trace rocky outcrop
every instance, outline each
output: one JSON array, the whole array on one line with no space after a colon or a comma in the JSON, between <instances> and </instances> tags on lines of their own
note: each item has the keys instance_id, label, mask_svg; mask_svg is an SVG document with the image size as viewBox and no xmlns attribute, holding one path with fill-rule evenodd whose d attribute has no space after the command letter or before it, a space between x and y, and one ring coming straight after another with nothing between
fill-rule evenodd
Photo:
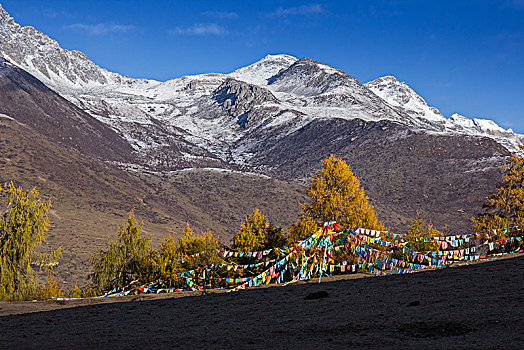
<instances>
[{"instance_id":1,"label":"rocky outcrop","mask_svg":"<svg viewBox=\"0 0 524 350\"><path fill-rule=\"evenodd\" d=\"M238 118L238 124L245 128L249 118L249 113L255 108L268 103L278 103L278 99L268 90L264 88L244 82L229 78L225 82L218 87L213 93L212 97L230 116Z\"/></svg>"},{"instance_id":2,"label":"rocky outcrop","mask_svg":"<svg viewBox=\"0 0 524 350\"><path fill-rule=\"evenodd\" d=\"M300 59L268 80L269 85L278 86L278 91L293 92L307 96L325 93L343 84L352 84L361 85L356 79L341 71L333 67L329 66L305 57ZM302 83L298 85L294 83L298 77Z\"/></svg>"}]
</instances>

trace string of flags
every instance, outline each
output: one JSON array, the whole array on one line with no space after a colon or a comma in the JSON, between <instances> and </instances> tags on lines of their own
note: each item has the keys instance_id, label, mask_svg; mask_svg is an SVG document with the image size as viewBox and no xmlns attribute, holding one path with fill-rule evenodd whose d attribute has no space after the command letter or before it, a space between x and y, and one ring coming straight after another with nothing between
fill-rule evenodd
<instances>
[{"instance_id":1,"label":"string of flags","mask_svg":"<svg viewBox=\"0 0 524 350\"><path fill-rule=\"evenodd\" d=\"M480 252L484 246L491 252L507 244L522 241L522 226L513 230L501 230L503 234L514 233L510 238L499 239L497 231L493 230L493 235L475 234L431 237L427 239L437 242L439 249L435 251L417 252L407 247L406 235L360 228L354 230L334 231L332 223L327 222L318 232L290 247L283 247L251 252L239 252L222 249L215 249L207 251L217 253L223 258L246 258L259 261L248 264L227 263L216 264L178 273L171 277L183 279L185 284L183 288L165 288L166 281L153 281L134 288L133 283L121 289L115 289L99 297L109 297L127 295L131 293L166 293L184 291L203 291L208 287L226 289L230 292L266 284L287 284L316 277L320 278L337 273L355 273L362 270L377 275L399 274L410 273L430 268L440 268L449 266L456 261L465 261L482 259L508 253L489 254ZM337 260L337 255L342 252L353 259ZM278 258L267 259L273 252ZM475 240L482 240L479 244L471 245ZM57 300L67 300L72 298L53 298ZM201 252L191 256L198 256L205 252ZM233 272L236 276L227 276ZM458 249L445 250L449 247ZM245 275L254 272L252 276Z\"/></svg>"}]
</instances>

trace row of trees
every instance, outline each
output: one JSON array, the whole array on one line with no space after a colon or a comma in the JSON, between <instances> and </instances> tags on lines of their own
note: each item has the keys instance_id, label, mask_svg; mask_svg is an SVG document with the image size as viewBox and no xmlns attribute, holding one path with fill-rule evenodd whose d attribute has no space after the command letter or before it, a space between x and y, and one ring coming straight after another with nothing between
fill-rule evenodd
<instances>
[{"instance_id":1,"label":"row of trees","mask_svg":"<svg viewBox=\"0 0 524 350\"><path fill-rule=\"evenodd\" d=\"M220 248L219 238L210 231L195 234L187 223L184 235L177 237L172 233L162 241L158 250L152 248L150 236L141 237L141 226L136 220L132 211L124 225L119 227L117 235L118 241L114 242L110 241L106 249L99 249L97 253L91 256L91 262L93 266L93 272L89 277L91 284L86 290L106 291L116 288L121 288L133 282L146 282L161 279L166 282L166 287L179 287L183 282L175 277L177 273L212 264L218 264L223 262L222 258L212 250ZM197 256L193 256L197 253L202 253Z\"/></svg>"},{"instance_id":2,"label":"row of trees","mask_svg":"<svg viewBox=\"0 0 524 350\"><path fill-rule=\"evenodd\" d=\"M302 205L297 221L286 230L273 226L257 208L246 220L233 238L231 249L238 251L258 251L291 244L308 237L317 232L325 221L335 221L345 228L362 227L384 231L384 226L377 218L359 181L345 162L332 155L323 161L317 173L312 176L310 185L305 188L311 202ZM105 249L101 249L91 257L93 272L90 276L90 286L82 292L90 295L96 292L124 286L134 281L144 282L157 279L166 279L174 286L182 282L173 277L179 272L223 262L222 258L212 250L223 247L219 241L219 237L208 231L195 234L187 223L184 234L178 237L173 233L163 240L158 250L152 247L150 236L142 236L141 228L132 211L122 227L118 227L117 242L110 241ZM36 188L26 193L12 184L0 189L5 204L0 221L0 299L26 299L39 294L43 296L59 289L53 280L49 280L46 287L38 286L35 281L35 272L30 265L36 262L43 269L50 268L60 255L60 249L48 255L37 253L36 248L42 243L49 226L48 212L51 202L41 202ZM503 168L505 174L495 193L489 196L484 206L484 213L473 219L474 229L478 232L489 232L493 229L524 225L524 158L513 155ZM412 221L407 242L413 250L427 250L427 246L419 246L425 237L437 235L437 231L418 217ZM82 291L75 287L75 296L81 295Z\"/></svg>"},{"instance_id":3,"label":"row of trees","mask_svg":"<svg viewBox=\"0 0 524 350\"><path fill-rule=\"evenodd\" d=\"M260 251L292 244L308 237L317 232L325 221L337 221L342 227L364 227L380 230L384 230L384 225L379 222L359 181L345 162L333 155L323 161L317 174L312 176L311 183L306 189L311 202L301 205L301 212L296 222L286 232L281 228L273 226L257 208L242 224L232 240L231 249L240 252ZM124 226L120 227L117 234L118 242L110 242L105 249L100 249L91 259L94 271L90 276L90 280L94 287L103 290L123 287L133 281L145 282L156 280L168 281L167 287L175 287L185 283L175 277L180 272L224 262L220 256L211 250L222 247L217 236L210 231L195 234L187 224L185 233L178 238L173 234L163 240L158 250L151 248L151 237L141 237L140 232L141 228L131 212ZM245 257L238 259L240 264L249 264L251 259ZM197 257L193 255L201 252Z\"/></svg>"}]
</instances>

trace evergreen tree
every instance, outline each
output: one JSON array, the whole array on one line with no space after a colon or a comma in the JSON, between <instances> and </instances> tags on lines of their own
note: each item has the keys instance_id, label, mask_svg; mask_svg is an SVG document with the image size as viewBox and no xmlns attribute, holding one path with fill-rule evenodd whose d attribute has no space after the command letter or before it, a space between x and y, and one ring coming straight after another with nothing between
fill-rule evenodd
<instances>
[{"instance_id":1,"label":"evergreen tree","mask_svg":"<svg viewBox=\"0 0 524 350\"><path fill-rule=\"evenodd\" d=\"M321 166L316 175L312 176L311 183L306 189L306 193L311 199L311 203L302 205L303 217L308 218L315 221L319 224L329 221L335 221L345 228L361 227L379 230L384 230L384 226L378 221L373 209L369 204L359 180L354 175L350 168L343 160L342 160L333 155L322 161Z\"/></svg>"},{"instance_id":2,"label":"evergreen tree","mask_svg":"<svg viewBox=\"0 0 524 350\"><path fill-rule=\"evenodd\" d=\"M524 225L524 158L514 154L507 160L506 165L501 167L505 171L501 181L496 187L496 192L488 196L483 206L484 212L472 219L473 223L473 230L476 232L484 232L489 233L494 229L501 229ZM524 150L523 146L519 145L520 149Z\"/></svg>"},{"instance_id":3,"label":"evergreen tree","mask_svg":"<svg viewBox=\"0 0 524 350\"><path fill-rule=\"evenodd\" d=\"M281 229L277 228L270 224L258 209L255 209L251 215L245 219L240 228L233 238L233 249L246 252L264 250L281 246L285 244L285 238Z\"/></svg>"},{"instance_id":4,"label":"evergreen tree","mask_svg":"<svg viewBox=\"0 0 524 350\"><path fill-rule=\"evenodd\" d=\"M36 261L44 269L50 268L57 260L60 254L60 248L50 254L42 254L34 251L45 239L45 234L49 227L48 212L51 206L50 201L42 202L35 187L29 192L24 192L21 187L17 188L12 182L4 188L0 187L0 193L3 197L5 208L0 208L0 213L4 212L0 219L0 300L10 299L17 300L30 298L36 289L35 273L31 266L31 262Z\"/></svg>"},{"instance_id":5,"label":"evergreen tree","mask_svg":"<svg viewBox=\"0 0 524 350\"><path fill-rule=\"evenodd\" d=\"M120 226L117 233L118 243L110 242L105 250L99 249L97 255L91 255L91 260L94 270L90 276L92 283L98 288L102 290L110 290L116 287L120 288L125 286L136 279L146 282L148 277L146 272L151 270L148 265L151 260L151 255L155 253L150 247L151 237L140 237L141 231L141 225L138 224L134 216L134 211L130 211L128 219L125 222L125 226Z\"/></svg>"}]
</instances>

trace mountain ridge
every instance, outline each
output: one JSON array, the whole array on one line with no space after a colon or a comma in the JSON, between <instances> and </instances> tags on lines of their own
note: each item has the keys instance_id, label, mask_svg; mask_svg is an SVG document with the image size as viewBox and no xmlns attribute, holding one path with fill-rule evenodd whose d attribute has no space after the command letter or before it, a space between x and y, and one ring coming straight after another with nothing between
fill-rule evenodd
<instances>
[{"instance_id":1,"label":"mountain ridge","mask_svg":"<svg viewBox=\"0 0 524 350\"><path fill-rule=\"evenodd\" d=\"M162 82L146 79L136 79L122 76L99 67L79 51L62 49L56 41L30 26L22 27L0 6L0 54L12 62L34 75L48 85L75 103L76 95L110 85L112 90L116 87L122 94L139 95L146 97L158 96L157 90L176 81L190 76L172 79ZM420 127L439 132L456 132L468 134L484 134L494 130L497 135L504 134L513 141L504 143L514 151L519 151L516 146L523 138L509 130L492 125L490 130L485 128L488 123L482 122L465 122L463 118L449 118L442 120L440 112L435 107L431 107L405 83L401 83L413 99L419 100L417 105L427 108L419 108L415 120L430 121ZM288 54L267 55L267 56L250 65L221 76L228 76L259 86L271 85L267 80L277 76L281 71L289 68L299 62L314 62L323 70L331 74L343 74L354 79L341 70L307 58L298 59ZM381 94L376 82L387 80L392 78L397 81L393 76L386 76L361 85L367 88L397 110L405 113L396 120L417 124L405 116L413 117L413 113L406 113L410 106L397 103L400 96ZM330 96L318 96L306 102L310 104L326 102L347 104L351 96L340 92ZM389 111L385 113L377 113L378 120L392 118L395 113ZM370 117L361 113L356 117ZM443 124L435 126L434 121ZM336 115L340 118L340 113L331 113ZM102 93L91 91L95 95ZM193 77L198 82L198 75ZM314 110L308 112L314 114Z\"/></svg>"}]
</instances>

